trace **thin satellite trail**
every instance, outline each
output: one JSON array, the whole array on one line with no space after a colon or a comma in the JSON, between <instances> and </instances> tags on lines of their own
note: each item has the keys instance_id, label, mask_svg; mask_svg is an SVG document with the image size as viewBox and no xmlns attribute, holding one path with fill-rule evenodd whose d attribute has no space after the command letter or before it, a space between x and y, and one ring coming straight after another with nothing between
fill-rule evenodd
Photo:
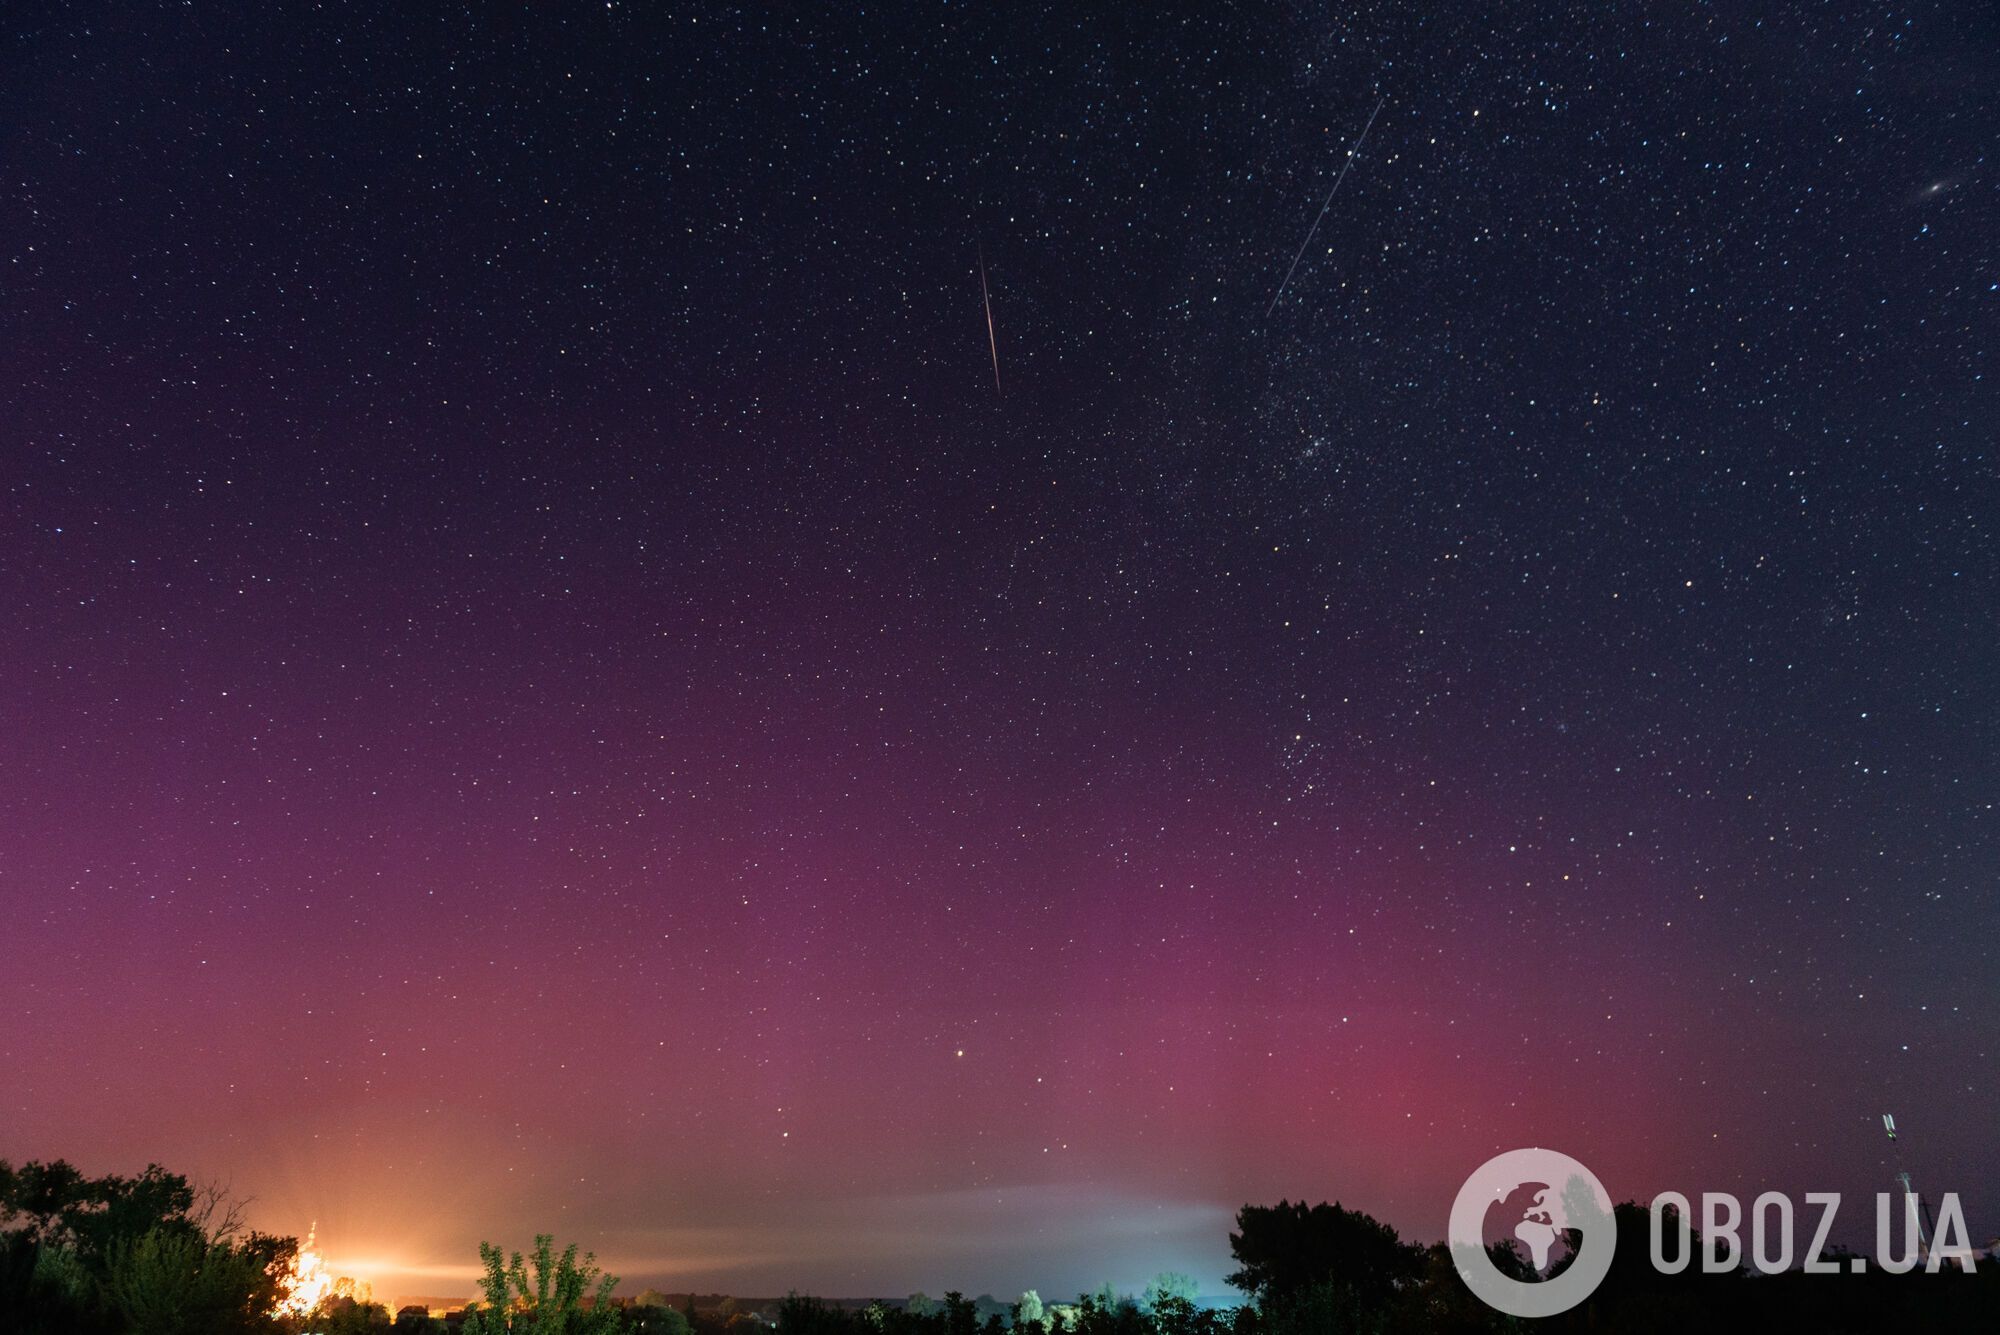
<instances>
[{"instance_id":1,"label":"thin satellite trail","mask_svg":"<svg viewBox=\"0 0 2000 1335\"><path fill-rule=\"evenodd\" d=\"M1351 149L1312 226L1309 230L1267 310L1266 319L1272 314L1312 238L1331 205L1333 199L1357 157L1386 99L1386 93L1380 96L1366 124Z\"/></svg>"},{"instance_id":2,"label":"thin satellite trail","mask_svg":"<svg viewBox=\"0 0 2000 1335\"><path fill-rule=\"evenodd\" d=\"M997 352L997 342L984 261L982 244L979 248L979 262L983 301L994 373L996 396L1002 395Z\"/></svg>"}]
</instances>

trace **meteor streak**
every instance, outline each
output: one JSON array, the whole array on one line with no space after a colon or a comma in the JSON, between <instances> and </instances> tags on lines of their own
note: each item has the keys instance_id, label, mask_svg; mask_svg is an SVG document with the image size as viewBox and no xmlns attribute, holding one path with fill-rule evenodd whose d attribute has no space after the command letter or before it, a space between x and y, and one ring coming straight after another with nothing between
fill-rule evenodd
<instances>
[{"instance_id":1,"label":"meteor streak","mask_svg":"<svg viewBox=\"0 0 2000 1335\"><path fill-rule=\"evenodd\" d=\"M1267 320L1275 309L1299 262L1359 152L1386 99L1386 95L1382 93L1361 133L1349 151L1347 157L1314 222L1309 230L1266 312Z\"/></svg>"},{"instance_id":2,"label":"meteor streak","mask_svg":"<svg viewBox=\"0 0 2000 1335\"><path fill-rule=\"evenodd\" d=\"M1000 376L997 353L997 341L983 256L983 245L979 249L979 260L982 294L995 380L996 396L1001 394Z\"/></svg>"}]
</instances>

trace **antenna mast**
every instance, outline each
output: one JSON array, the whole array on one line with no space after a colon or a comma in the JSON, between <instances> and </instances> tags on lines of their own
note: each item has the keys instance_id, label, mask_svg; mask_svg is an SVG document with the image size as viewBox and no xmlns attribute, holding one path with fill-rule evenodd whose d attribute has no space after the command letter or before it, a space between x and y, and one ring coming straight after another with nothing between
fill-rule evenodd
<instances>
[{"instance_id":1,"label":"antenna mast","mask_svg":"<svg viewBox=\"0 0 2000 1335\"><path fill-rule=\"evenodd\" d=\"M1914 1201L1918 1238L1918 1258L1928 1265L1935 1225L1929 1205L1916 1191L1908 1171L1897 1171L1895 1179L1906 1201ZM1893 1115L1884 1112L1881 1119L1888 1139L1892 1144L1897 1143L1898 1137Z\"/></svg>"}]
</instances>

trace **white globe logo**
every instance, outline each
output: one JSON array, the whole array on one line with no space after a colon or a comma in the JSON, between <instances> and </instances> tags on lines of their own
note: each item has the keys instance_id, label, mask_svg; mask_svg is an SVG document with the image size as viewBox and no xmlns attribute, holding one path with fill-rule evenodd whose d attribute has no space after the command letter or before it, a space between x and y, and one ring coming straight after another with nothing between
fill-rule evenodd
<instances>
[{"instance_id":1,"label":"white globe logo","mask_svg":"<svg viewBox=\"0 0 2000 1335\"><path fill-rule=\"evenodd\" d=\"M1584 1301L1599 1285L1609 1271L1616 1244L1616 1230L1610 1198L1597 1178L1577 1160L1553 1150L1519 1149L1498 1155L1477 1169L1456 1194L1448 1225L1448 1243L1455 1267L1473 1293L1493 1308L1521 1319L1556 1315ZM1511 1227L1513 1239L1524 1245L1537 1274L1547 1273L1554 1244L1570 1230L1579 1235L1575 1255L1566 1270L1542 1282L1526 1282L1502 1273L1485 1248L1488 1208L1528 1188L1533 1196Z\"/></svg>"}]
</instances>

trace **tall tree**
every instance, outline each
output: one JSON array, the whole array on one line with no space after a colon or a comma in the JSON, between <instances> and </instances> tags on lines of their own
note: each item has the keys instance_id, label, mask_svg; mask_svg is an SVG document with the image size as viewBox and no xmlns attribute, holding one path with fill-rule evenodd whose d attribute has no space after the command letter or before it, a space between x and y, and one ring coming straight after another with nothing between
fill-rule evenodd
<instances>
[{"instance_id":1,"label":"tall tree","mask_svg":"<svg viewBox=\"0 0 2000 1335\"><path fill-rule=\"evenodd\" d=\"M579 1261L577 1244L571 1244L558 1257L553 1250L553 1235L540 1234L526 1261L518 1251L508 1259L497 1246L482 1242L479 1252L486 1271L480 1283L485 1304L469 1317L464 1328L466 1335L510 1335L531 1330L536 1335L613 1335L619 1328L619 1316L609 1299L618 1279L602 1273L589 1253Z\"/></svg>"},{"instance_id":2,"label":"tall tree","mask_svg":"<svg viewBox=\"0 0 2000 1335\"><path fill-rule=\"evenodd\" d=\"M1246 1205L1238 1212L1237 1230L1230 1235L1231 1251L1240 1268L1226 1282L1255 1296L1261 1305L1279 1304L1312 1288L1331 1285L1370 1307L1385 1300L1398 1284L1416 1276L1421 1265L1419 1249L1401 1242L1394 1230L1364 1213L1322 1203L1309 1208L1302 1202L1281 1201L1275 1208Z\"/></svg>"}]
</instances>

